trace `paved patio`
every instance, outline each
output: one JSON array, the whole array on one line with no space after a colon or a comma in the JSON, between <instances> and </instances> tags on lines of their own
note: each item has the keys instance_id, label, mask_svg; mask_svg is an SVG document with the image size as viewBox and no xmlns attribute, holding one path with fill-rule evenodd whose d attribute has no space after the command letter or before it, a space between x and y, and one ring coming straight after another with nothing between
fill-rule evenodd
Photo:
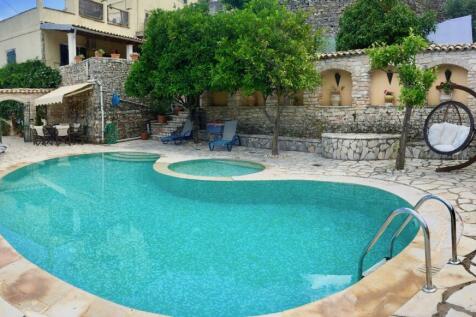
<instances>
[{"instance_id":1,"label":"paved patio","mask_svg":"<svg viewBox=\"0 0 476 317\"><path fill-rule=\"evenodd\" d=\"M215 157L251 160L265 164L290 175L297 174L359 177L393 182L442 196L453 203L463 220L464 224L458 250L463 264L455 266L445 265L434 277L434 282L438 288L437 292L432 294L418 293L393 315L397 316L476 316L476 165L463 170L450 173L434 173L436 167L455 163L447 161L408 160L406 171L394 171L394 161L364 161L360 162L327 160L314 154L294 152L282 152L279 158L274 158L269 155L269 151L236 146L232 152L218 151L210 153L206 144L195 145L191 143L181 146L163 145L156 141L134 141L112 145L34 146L15 137L4 137L3 142L9 146L8 152L0 156L0 176L13 167L63 155L108 151L127 150L155 152L164 156L171 155L185 159L200 157ZM0 316L22 316L24 315L0 300ZM43 316L42 312L25 312L27 316ZM0 278L0 287L4 284Z\"/></svg>"}]
</instances>

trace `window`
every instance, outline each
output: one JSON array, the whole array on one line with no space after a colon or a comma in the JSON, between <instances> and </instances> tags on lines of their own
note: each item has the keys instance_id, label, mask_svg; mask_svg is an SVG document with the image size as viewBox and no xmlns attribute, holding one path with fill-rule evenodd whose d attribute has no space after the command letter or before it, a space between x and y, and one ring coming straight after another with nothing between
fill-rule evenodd
<instances>
[{"instance_id":1,"label":"window","mask_svg":"<svg viewBox=\"0 0 476 317\"><path fill-rule=\"evenodd\" d=\"M7 60L7 64L15 64L16 62L16 53L15 49L8 49L6 53Z\"/></svg>"},{"instance_id":2,"label":"window","mask_svg":"<svg viewBox=\"0 0 476 317\"><path fill-rule=\"evenodd\" d=\"M128 23L129 13L126 11L115 8L111 6L108 6L108 23L127 27Z\"/></svg>"},{"instance_id":3,"label":"window","mask_svg":"<svg viewBox=\"0 0 476 317\"><path fill-rule=\"evenodd\" d=\"M90 0L80 0L79 3L79 12L80 16L97 20L103 20L103 4Z\"/></svg>"}]
</instances>

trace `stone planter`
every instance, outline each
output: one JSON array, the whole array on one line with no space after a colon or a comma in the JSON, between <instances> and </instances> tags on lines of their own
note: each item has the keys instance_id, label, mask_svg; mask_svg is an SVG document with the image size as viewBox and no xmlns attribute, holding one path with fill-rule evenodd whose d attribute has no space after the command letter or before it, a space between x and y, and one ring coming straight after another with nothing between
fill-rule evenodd
<instances>
[{"instance_id":1,"label":"stone planter","mask_svg":"<svg viewBox=\"0 0 476 317\"><path fill-rule=\"evenodd\" d=\"M331 96L330 101L331 99L331 105L334 106L340 106L341 102L341 95L338 93L332 93Z\"/></svg>"},{"instance_id":2,"label":"stone planter","mask_svg":"<svg viewBox=\"0 0 476 317\"><path fill-rule=\"evenodd\" d=\"M385 95L384 98L386 104L393 104L394 102L394 95Z\"/></svg>"},{"instance_id":3,"label":"stone planter","mask_svg":"<svg viewBox=\"0 0 476 317\"><path fill-rule=\"evenodd\" d=\"M350 160L354 161L367 160L383 160L394 159L397 153L400 135L396 134L377 134L355 133L322 133L322 155L327 158L342 160Z\"/></svg>"}]
</instances>

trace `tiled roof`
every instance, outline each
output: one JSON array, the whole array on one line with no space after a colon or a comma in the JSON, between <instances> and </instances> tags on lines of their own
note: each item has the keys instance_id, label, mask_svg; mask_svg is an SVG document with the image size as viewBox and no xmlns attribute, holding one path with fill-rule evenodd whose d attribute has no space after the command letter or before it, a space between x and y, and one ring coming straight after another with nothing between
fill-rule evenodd
<instances>
[{"instance_id":1,"label":"tiled roof","mask_svg":"<svg viewBox=\"0 0 476 317\"><path fill-rule=\"evenodd\" d=\"M73 24L72 26L80 30L82 30L100 33L106 35L113 36L113 37L121 39L131 41L142 43L143 41L144 40L136 37L132 37L121 35L116 33L108 32L102 30L96 29L91 28L80 25L77 25Z\"/></svg>"},{"instance_id":2,"label":"tiled roof","mask_svg":"<svg viewBox=\"0 0 476 317\"><path fill-rule=\"evenodd\" d=\"M6 89L0 89L0 94L42 94L47 93L53 90L54 89L44 88L10 88Z\"/></svg>"},{"instance_id":3,"label":"tiled roof","mask_svg":"<svg viewBox=\"0 0 476 317\"><path fill-rule=\"evenodd\" d=\"M472 50L476 49L476 42L471 44L458 44L442 45L432 44L425 50L433 52L439 51L457 51ZM364 49L355 49L357 50L340 51L322 54L318 57L321 59L330 59L335 58L352 56L365 55L366 53Z\"/></svg>"}]
</instances>

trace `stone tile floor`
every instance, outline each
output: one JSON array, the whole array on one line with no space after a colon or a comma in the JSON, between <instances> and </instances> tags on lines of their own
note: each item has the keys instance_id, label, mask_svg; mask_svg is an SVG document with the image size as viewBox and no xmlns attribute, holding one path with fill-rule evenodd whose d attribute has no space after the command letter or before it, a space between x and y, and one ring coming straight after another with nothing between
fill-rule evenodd
<instances>
[{"instance_id":1,"label":"stone tile floor","mask_svg":"<svg viewBox=\"0 0 476 317\"><path fill-rule=\"evenodd\" d=\"M278 158L270 156L269 151L243 147L235 147L232 152L221 151L209 152L207 144L163 145L156 141L133 141L112 145L34 146L15 137L4 137L3 142L9 146L7 152L0 156L0 174L9 167L19 164L30 163L62 155L107 151L128 150L154 152L164 155L171 153L175 156L183 156L184 159L202 157L214 157L252 160L271 166L291 175L305 172L309 174L332 176L351 176L391 181L419 189L445 198L454 204L464 223L463 233L460 239L460 251L462 264L458 266L447 265L433 277L439 288L437 292L432 294L418 293L406 304L397 311L393 316L476 316L476 164L463 170L447 173L435 173L436 167L455 163L450 161L409 159L405 171L394 171L394 161L340 161L325 159L315 154L294 152L282 152ZM0 300L0 313L10 311L4 302Z\"/></svg>"}]
</instances>

